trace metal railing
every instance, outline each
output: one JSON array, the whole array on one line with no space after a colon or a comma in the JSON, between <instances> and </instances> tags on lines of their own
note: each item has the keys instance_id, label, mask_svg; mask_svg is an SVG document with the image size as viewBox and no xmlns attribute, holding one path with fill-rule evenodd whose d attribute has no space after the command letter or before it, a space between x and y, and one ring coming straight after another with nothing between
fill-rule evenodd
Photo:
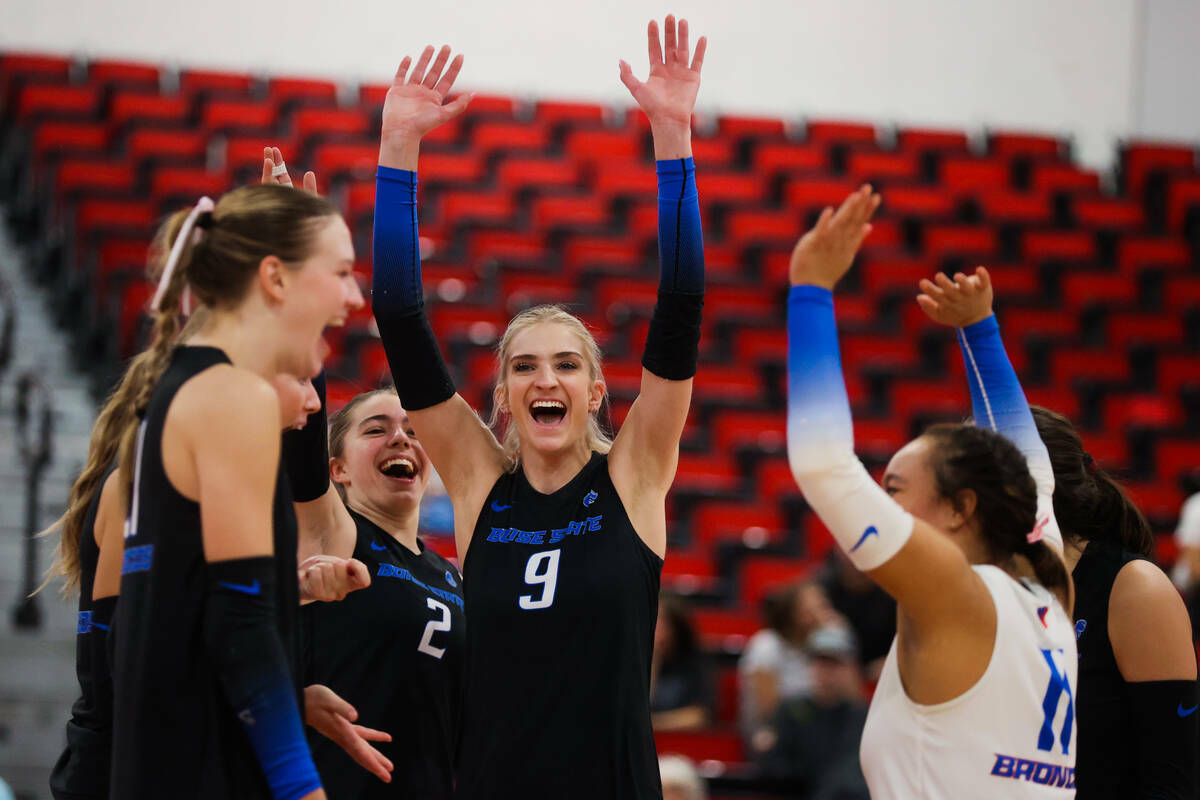
<instances>
[{"instance_id":1,"label":"metal railing","mask_svg":"<svg viewBox=\"0 0 1200 800\"><path fill-rule=\"evenodd\" d=\"M41 527L39 517L40 492L43 475L53 460L54 443L53 432L54 411L51 393L36 372L29 370L19 376L16 386L16 434L18 450L25 474L25 506L23 587L13 613L15 627L22 629L35 629L41 627L42 617L39 595L35 593L39 585L38 546L37 535Z\"/></svg>"}]
</instances>

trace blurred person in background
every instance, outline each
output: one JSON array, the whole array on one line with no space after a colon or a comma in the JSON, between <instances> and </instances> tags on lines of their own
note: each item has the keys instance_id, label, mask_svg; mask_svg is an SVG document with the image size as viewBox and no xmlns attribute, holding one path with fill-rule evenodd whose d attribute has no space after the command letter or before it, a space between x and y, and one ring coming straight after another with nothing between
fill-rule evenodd
<instances>
[{"instance_id":1,"label":"blurred person in background","mask_svg":"<svg viewBox=\"0 0 1200 800\"><path fill-rule=\"evenodd\" d=\"M854 633L859 649L859 658L866 680L873 681L878 679L896 630L896 603L891 597L852 564L840 548L832 548L817 579L833 608L845 618Z\"/></svg>"},{"instance_id":2,"label":"blurred person in background","mask_svg":"<svg viewBox=\"0 0 1200 800\"><path fill-rule=\"evenodd\" d=\"M1200 467L1182 477L1181 485L1188 498L1183 504L1175 533L1177 556L1172 578L1176 586L1184 596L1188 607L1194 639L1200 641Z\"/></svg>"},{"instance_id":3,"label":"blurred person in background","mask_svg":"<svg viewBox=\"0 0 1200 800\"><path fill-rule=\"evenodd\" d=\"M708 665L699 644L697 633L691 621L690 610L681 599L664 593L660 598L651 669L650 700L653 726L655 730L692 730L705 727L709 723L712 692Z\"/></svg>"},{"instance_id":4,"label":"blurred person in background","mask_svg":"<svg viewBox=\"0 0 1200 800\"><path fill-rule=\"evenodd\" d=\"M679 755L668 755L660 758L659 762L662 784L663 800L708 800L708 795L704 784L690 759Z\"/></svg>"},{"instance_id":5,"label":"blurred person in background","mask_svg":"<svg viewBox=\"0 0 1200 800\"><path fill-rule=\"evenodd\" d=\"M781 701L808 695L813 686L812 668L804 646L810 634L824 625L845 624L819 583L815 581L799 581L764 595L763 614L767 626L750 638L738 664L739 702L739 724L745 740L750 743L757 733L771 720Z\"/></svg>"},{"instance_id":6,"label":"blurred person in background","mask_svg":"<svg viewBox=\"0 0 1200 800\"><path fill-rule=\"evenodd\" d=\"M817 630L809 637L806 649L811 661L813 685L809 696L783 701L768 726L756 738L754 755L765 777L794 781L804 786L805 796L817 800L868 800L869 796L858 758L859 746L867 714L867 705L863 696L859 655L852 632L843 627L830 624Z\"/></svg>"}]
</instances>

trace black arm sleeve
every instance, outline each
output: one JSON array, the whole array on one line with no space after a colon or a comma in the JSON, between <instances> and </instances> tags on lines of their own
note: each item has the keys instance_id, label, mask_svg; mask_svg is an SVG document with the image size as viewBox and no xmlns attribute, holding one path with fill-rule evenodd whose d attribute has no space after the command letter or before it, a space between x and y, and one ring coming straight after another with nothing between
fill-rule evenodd
<instances>
[{"instance_id":1,"label":"black arm sleeve","mask_svg":"<svg viewBox=\"0 0 1200 800\"><path fill-rule=\"evenodd\" d=\"M1197 710L1197 680L1174 680L1127 683L1130 705L1133 712L1135 729L1130 732L1130 741L1136 749L1139 784L1137 800L1194 800L1198 797L1197 762L1200 757L1200 714Z\"/></svg>"},{"instance_id":2,"label":"black arm sleeve","mask_svg":"<svg viewBox=\"0 0 1200 800\"><path fill-rule=\"evenodd\" d=\"M298 430L289 430L283 434L283 464L294 500L298 502L310 502L323 496L329 488L328 426L326 410L326 386L325 373L323 372L311 381L320 401L321 408L309 416L306 425Z\"/></svg>"}]
</instances>

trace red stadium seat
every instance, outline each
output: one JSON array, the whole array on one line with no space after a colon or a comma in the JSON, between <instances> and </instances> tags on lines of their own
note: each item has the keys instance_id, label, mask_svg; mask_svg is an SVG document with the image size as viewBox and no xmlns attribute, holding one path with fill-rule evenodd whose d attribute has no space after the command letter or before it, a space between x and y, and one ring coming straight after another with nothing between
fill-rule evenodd
<instances>
[{"instance_id":1,"label":"red stadium seat","mask_svg":"<svg viewBox=\"0 0 1200 800\"><path fill-rule=\"evenodd\" d=\"M874 294L895 290L908 293L915 297L918 292L918 284L920 280L933 278L937 270L935 262L929 258L907 257L895 257L891 258L876 258L865 260L860 269L860 279L867 292Z\"/></svg>"},{"instance_id":2,"label":"red stadium seat","mask_svg":"<svg viewBox=\"0 0 1200 800\"><path fill-rule=\"evenodd\" d=\"M827 168L828 158L824 147L790 142L762 141L755 147L753 159L755 169L760 175L768 176L778 172L791 170L812 171L822 171Z\"/></svg>"},{"instance_id":3,"label":"red stadium seat","mask_svg":"<svg viewBox=\"0 0 1200 800\"><path fill-rule=\"evenodd\" d=\"M728 409L723 411L714 418L711 429L714 449L721 452L730 453L740 447L749 446L781 453L786 444L786 415L782 412L773 412L737 409Z\"/></svg>"},{"instance_id":4,"label":"red stadium seat","mask_svg":"<svg viewBox=\"0 0 1200 800\"><path fill-rule=\"evenodd\" d=\"M1091 228L1102 228L1124 230L1136 230L1145 224L1144 213L1140 204L1121 198L1096 198L1076 197L1073 204L1073 210L1078 223Z\"/></svg>"},{"instance_id":5,"label":"red stadium seat","mask_svg":"<svg viewBox=\"0 0 1200 800\"><path fill-rule=\"evenodd\" d=\"M1028 133L994 132L989 135L989 151L992 155L1008 158L1020 156L1048 159L1058 159L1066 150L1064 143L1054 136Z\"/></svg>"},{"instance_id":6,"label":"red stadium seat","mask_svg":"<svg viewBox=\"0 0 1200 800\"><path fill-rule=\"evenodd\" d=\"M150 203L139 200L87 200L81 202L76 209L75 230L77 236L81 238L86 237L99 230L111 230L118 229L139 232L150 238L158 219L157 211Z\"/></svg>"},{"instance_id":7,"label":"red stadium seat","mask_svg":"<svg viewBox=\"0 0 1200 800\"><path fill-rule=\"evenodd\" d=\"M0 80L6 83L13 78L18 77L38 78L47 82L64 82L68 79L71 68L71 61L67 58L46 53L10 52L0 53Z\"/></svg>"},{"instance_id":8,"label":"red stadium seat","mask_svg":"<svg viewBox=\"0 0 1200 800\"><path fill-rule=\"evenodd\" d=\"M925 151L964 152L968 149L969 143L966 133L961 131L917 128L903 128L897 131L897 148L903 151L916 152Z\"/></svg>"},{"instance_id":9,"label":"red stadium seat","mask_svg":"<svg viewBox=\"0 0 1200 800\"><path fill-rule=\"evenodd\" d=\"M878 135L873 124L856 122L825 120L807 120L806 125L806 139L811 142L822 143L841 143L874 144Z\"/></svg>"},{"instance_id":10,"label":"red stadium seat","mask_svg":"<svg viewBox=\"0 0 1200 800\"><path fill-rule=\"evenodd\" d=\"M183 122L191 110L189 98L178 95L162 95L157 93L141 91L129 91L115 94L109 103L108 121L115 127L134 121L171 122Z\"/></svg>"},{"instance_id":11,"label":"red stadium seat","mask_svg":"<svg viewBox=\"0 0 1200 800\"><path fill-rule=\"evenodd\" d=\"M748 137L782 137L785 132L785 125L782 119L767 117L759 117L724 115L718 118L718 130L722 137L733 139Z\"/></svg>"},{"instance_id":12,"label":"red stadium seat","mask_svg":"<svg viewBox=\"0 0 1200 800\"><path fill-rule=\"evenodd\" d=\"M80 192L95 194L108 193L114 195L127 194L133 190L137 176L132 166L126 162L117 160L101 160L72 158L63 160L58 167L56 184L60 197Z\"/></svg>"},{"instance_id":13,"label":"red stadium seat","mask_svg":"<svg viewBox=\"0 0 1200 800\"><path fill-rule=\"evenodd\" d=\"M736 502L704 502L692 516L692 526L694 541L706 549L720 541L744 542L753 547L761 547L773 539L777 539L784 526L783 518L775 508Z\"/></svg>"},{"instance_id":14,"label":"red stadium seat","mask_svg":"<svg viewBox=\"0 0 1200 800\"><path fill-rule=\"evenodd\" d=\"M298 143L290 137L282 137L246 134L227 137L224 158L226 167L231 173L245 168L260 173L264 158L264 147L279 147L287 159L290 154L298 152ZM318 170L318 180L323 192L332 177ZM296 172L294 167L288 167L294 176Z\"/></svg>"},{"instance_id":15,"label":"red stadium seat","mask_svg":"<svg viewBox=\"0 0 1200 800\"><path fill-rule=\"evenodd\" d=\"M203 131L167 129L145 129L137 129L129 135L126 144L126 151L129 157L136 162L148 159L170 159L174 160L201 159L205 156L208 145L208 134Z\"/></svg>"},{"instance_id":16,"label":"red stadium seat","mask_svg":"<svg viewBox=\"0 0 1200 800\"><path fill-rule=\"evenodd\" d=\"M541 229L563 226L577 228L599 228L605 226L609 219L609 209L596 198L586 194L576 195L549 195L540 197L534 200L530 208L530 214L534 225Z\"/></svg>"},{"instance_id":17,"label":"red stadium seat","mask_svg":"<svg viewBox=\"0 0 1200 800\"><path fill-rule=\"evenodd\" d=\"M1087 193L1099 191L1100 181L1098 172L1083 169L1072 164L1052 162L1048 163L1040 162L1034 165L1031 178L1032 188L1035 192L1053 192L1058 191Z\"/></svg>"},{"instance_id":18,"label":"red stadium seat","mask_svg":"<svg viewBox=\"0 0 1200 800\"><path fill-rule=\"evenodd\" d=\"M672 547L667 553L662 572L663 587L669 591L686 594L711 590L719 578L713 559L706 553L685 552Z\"/></svg>"},{"instance_id":19,"label":"red stadium seat","mask_svg":"<svg viewBox=\"0 0 1200 800\"><path fill-rule=\"evenodd\" d=\"M161 79L161 68L156 65L129 61L97 60L88 64L88 79L90 83L115 84L129 86L137 85L157 89Z\"/></svg>"},{"instance_id":20,"label":"red stadium seat","mask_svg":"<svg viewBox=\"0 0 1200 800\"><path fill-rule=\"evenodd\" d=\"M514 122L489 120L476 125L472 130L471 138L473 147L479 151L486 152L497 150L530 150L542 152L548 149L550 141L548 128L543 124L526 124Z\"/></svg>"},{"instance_id":21,"label":"red stadium seat","mask_svg":"<svg viewBox=\"0 0 1200 800\"><path fill-rule=\"evenodd\" d=\"M1054 383L1061 385L1070 385L1081 379L1122 383L1128 383L1132 375L1129 359L1106 349L1097 350L1074 347L1058 347L1051 354L1051 370Z\"/></svg>"},{"instance_id":22,"label":"red stadium seat","mask_svg":"<svg viewBox=\"0 0 1200 800\"><path fill-rule=\"evenodd\" d=\"M33 116L85 118L95 119L100 109L101 89L94 85L78 86L30 84L20 87L16 100L16 111L18 118L25 119Z\"/></svg>"},{"instance_id":23,"label":"red stadium seat","mask_svg":"<svg viewBox=\"0 0 1200 800\"><path fill-rule=\"evenodd\" d=\"M534 107L535 118L548 124L555 125L563 123L571 124L586 123L602 124L608 113L604 106L596 104L565 101L552 101L548 100L536 103Z\"/></svg>"},{"instance_id":24,"label":"red stadium seat","mask_svg":"<svg viewBox=\"0 0 1200 800\"><path fill-rule=\"evenodd\" d=\"M303 108L296 111L292 118L292 125L295 134L303 140L315 135L330 135L357 136L366 135L371 124L367 113L360 108L341 109L319 108Z\"/></svg>"},{"instance_id":25,"label":"red stadium seat","mask_svg":"<svg viewBox=\"0 0 1200 800\"><path fill-rule=\"evenodd\" d=\"M1200 208L1200 176L1176 177L1170 183L1168 188L1167 209L1167 219L1170 230L1174 233L1181 232L1190 209Z\"/></svg>"},{"instance_id":26,"label":"red stadium seat","mask_svg":"<svg viewBox=\"0 0 1200 800\"><path fill-rule=\"evenodd\" d=\"M750 555L743 560L739 572L739 603L746 608L759 609L763 597L775 589L805 580L818 565L810 559L791 559L765 555Z\"/></svg>"},{"instance_id":27,"label":"red stadium seat","mask_svg":"<svg viewBox=\"0 0 1200 800\"><path fill-rule=\"evenodd\" d=\"M245 74L230 72L199 70L183 70L179 76L179 87L181 92L192 94L208 94L249 95L254 83L252 76Z\"/></svg>"},{"instance_id":28,"label":"red stadium seat","mask_svg":"<svg viewBox=\"0 0 1200 800\"><path fill-rule=\"evenodd\" d=\"M602 177L610 162L640 159L643 154L643 143L641 137L635 132L627 130L598 130L585 128L570 131L566 136L563 146L564 152L576 162L584 163L596 161L602 162L597 169Z\"/></svg>"},{"instance_id":29,"label":"red stadium seat","mask_svg":"<svg viewBox=\"0 0 1200 800\"><path fill-rule=\"evenodd\" d=\"M296 101L308 103L322 103L331 105L336 103L338 87L333 81L318 79L290 77L275 77L268 82L268 94L275 101L281 103Z\"/></svg>"},{"instance_id":30,"label":"red stadium seat","mask_svg":"<svg viewBox=\"0 0 1200 800\"><path fill-rule=\"evenodd\" d=\"M1161 353L1158 359L1158 388L1165 393L1175 395L1182 386L1200 387L1200 360L1192 354Z\"/></svg>"},{"instance_id":31,"label":"red stadium seat","mask_svg":"<svg viewBox=\"0 0 1200 800\"><path fill-rule=\"evenodd\" d=\"M951 156L943 159L941 166L941 179L944 187L957 193L975 193L983 190L1005 188L1011 186L1011 167L1005 158L979 158L963 156Z\"/></svg>"},{"instance_id":32,"label":"red stadium seat","mask_svg":"<svg viewBox=\"0 0 1200 800\"><path fill-rule=\"evenodd\" d=\"M1029 224L1048 224L1052 218L1052 209L1049 195L1040 192L1022 193L1004 190L982 193L977 196L976 200L984 217L990 221Z\"/></svg>"},{"instance_id":33,"label":"red stadium seat","mask_svg":"<svg viewBox=\"0 0 1200 800\"><path fill-rule=\"evenodd\" d=\"M790 208L804 211L819 210L827 206L838 207L858 186L851 180L841 180L825 178L808 178L792 177L785 184L785 204ZM801 232L798 228L794 233L798 237Z\"/></svg>"},{"instance_id":34,"label":"red stadium seat","mask_svg":"<svg viewBox=\"0 0 1200 800\"><path fill-rule=\"evenodd\" d=\"M926 227L924 237L924 251L928 256L937 257L948 255L970 255L985 259L989 258L996 252L998 244L997 232L994 228L980 225L961 225L933 224Z\"/></svg>"},{"instance_id":35,"label":"red stadium seat","mask_svg":"<svg viewBox=\"0 0 1200 800\"><path fill-rule=\"evenodd\" d=\"M1126 275L1136 274L1146 269L1157 269L1182 272L1188 270L1192 263L1193 257L1185 241L1175 237L1123 236L1117 246L1117 264L1120 271Z\"/></svg>"},{"instance_id":36,"label":"red stadium seat","mask_svg":"<svg viewBox=\"0 0 1200 800\"><path fill-rule=\"evenodd\" d=\"M1125 189L1128 195L1137 201L1143 197L1146 181L1151 172L1158 170L1194 169L1196 165L1196 152L1191 146L1170 144L1132 143L1125 147L1122 156L1122 167Z\"/></svg>"},{"instance_id":37,"label":"red stadium seat","mask_svg":"<svg viewBox=\"0 0 1200 800\"><path fill-rule=\"evenodd\" d=\"M1027 231L1022 238L1022 251L1024 258L1031 260L1056 259L1089 260L1096 258L1096 244L1094 235L1087 231L1062 230L1064 231Z\"/></svg>"},{"instance_id":38,"label":"red stadium seat","mask_svg":"<svg viewBox=\"0 0 1200 800\"><path fill-rule=\"evenodd\" d=\"M1070 309L1079 308L1097 304L1118 305L1124 304L1130 299L1131 291L1128 278L1119 274L1099 273L1092 273L1084 271L1070 271L1062 276L1061 290L1064 305Z\"/></svg>"},{"instance_id":39,"label":"red stadium seat","mask_svg":"<svg viewBox=\"0 0 1200 800\"><path fill-rule=\"evenodd\" d=\"M1183 421L1183 413L1177 400L1157 394L1133 393L1109 393L1105 395L1104 410L1104 425L1107 430L1124 431L1133 427L1169 429L1178 425Z\"/></svg>"},{"instance_id":40,"label":"red stadium seat","mask_svg":"<svg viewBox=\"0 0 1200 800\"><path fill-rule=\"evenodd\" d=\"M1179 345L1183 344L1184 334L1183 320L1176 316L1148 313L1124 312L1111 315L1107 325L1108 340L1111 346L1123 349L1132 344L1151 344L1161 347Z\"/></svg>"},{"instance_id":41,"label":"red stadium seat","mask_svg":"<svg viewBox=\"0 0 1200 800\"><path fill-rule=\"evenodd\" d=\"M953 195L942 188L921 186L890 186L882 191L883 203L880 210L886 214L936 219L949 217L954 213L957 203Z\"/></svg>"},{"instance_id":42,"label":"red stadium seat","mask_svg":"<svg viewBox=\"0 0 1200 800\"><path fill-rule=\"evenodd\" d=\"M269 130L275 128L279 112L275 102L244 99L213 99L206 103L201 113L201 126L208 131L247 129Z\"/></svg>"},{"instance_id":43,"label":"red stadium seat","mask_svg":"<svg viewBox=\"0 0 1200 800\"><path fill-rule=\"evenodd\" d=\"M503 223L510 219L515 211L515 204L511 194L501 191L477 191L459 190L445 192L441 198L440 221L445 225L452 225L465 221ZM373 168L376 155L371 158Z\"/></svg>"},{"instance_id":44,"label":"red stadium seat","mask_svg":"<svg viewBox=\"0 0 1200 800\"><path fill-rule=\"evenodd\" d=\"M215 198L232 188L228 175L222 172L211 172L203 168L185 167L160 167L153 172L150 184L152 196L159 199L171 197L186 198L190 200L205 195Z\"/></svg>"},{"instance_id":45,"label":"red stadium seat","mask_svg":"<svg viewBox=\"0 0 1200 800\"><path fill-rule=\"evenodd\" d=\"M579 180L579 168L574 162L562 158L529 156L505 158L499 165L496 174L499 185L512 190L516 190L531 187L551 187L568 188L576 186Z\"/></svg>"},{"instance_id":46,"label":"red stadium seat","mask_svg":"<svg viewBox=\"0 0 1200 800\"><path fill-rule=\"evenodd\" d=\"M346 143L330 142L317 147L311 157L312 168L316 171L319 180L328 181L343 177L370 179L374 177L379 157L379 145L374 143Z\"/></svg>"},{"instance_id":47,"label":"red stadium seat","mask_svg":"<svg viewBox=\"0 0 1200 800\"><path fill-rule=\"evenodd\" d=\"M854 181L875 182L897 180L915 179L919 177L921 170L920 162L916 154L910 151L891 152L869 151L855 151L850 154L847 163L847 173Z\"/></svg>"}]
</instances>

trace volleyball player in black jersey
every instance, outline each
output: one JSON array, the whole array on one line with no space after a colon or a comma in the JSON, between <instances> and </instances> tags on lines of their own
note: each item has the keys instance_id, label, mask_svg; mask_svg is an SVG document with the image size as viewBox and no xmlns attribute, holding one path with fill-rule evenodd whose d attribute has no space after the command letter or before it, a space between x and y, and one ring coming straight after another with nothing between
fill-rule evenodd
<instances>
[{"instance_id":1,"label":"volleyball player in black jersey","mask_svg":"<svg viewBox=\"0 0 1200 800\"><path fill-rule=\"evenodd\" d=\"M1053 507L1064 538L1064 557L1075 584L1074 622L1079 656L1078 683L1075 700L1078 719L1077 796L1082 800L1140 798L1196 798L1200 745L1196 682L1197 668L1190 623L1183 602L1165 574L1152 562L1153 534L1141 512L1085 450L1078 432L1065 416L1043 408L1032 407L1037 432L1048 449L1054 476ZM993 289L986 268L973 274L922 282L922 306L934 321L959 328L969 375L975 375L976 417L989 413L1010 386L1020 387L1007 359L983 359L975 352L980 346L1003 353L992 312Z\"/></svg>"},{"instance_id":2,"label":"volleyball player in black jersey","mask_svg":"<svg viewBox=\"0 0 1200 800\"><path fill-rule=\"evenodd\" d=\"M285 460L292 483L316 499L296 505L301 527L301 552L313 551L363 561L373 577L369 586L336 603L315 603L304 607L305 681L327 686L357 709L359 724L392 733L391 742L375 745L390 774L373 770L384 782L374 779L328 739L309 734L316 767L331 798L452 798L453 770L461 713L465 633L461 578L457 569L418 539L420 502L432 469L394 390L383 389L358 395L333 417L326 449L325 412L315 414L303 430L285 434ZM328 483L331 470L336 489Z\"/></svg>"},{"instance_id":3,"label":"volleyball player in black jersey","mask_svg":"<svg viewBox=\"0 0 1200 800\"><path fill-rule=\"evenodd\" d=\"M410 60L404 59L385 102L376 199L373 308L401 400L452 500L467 612L467 675L456 796L463 798L640 798L661 796L648 699L651 653L661 566L666 547L665 500L674 475L696 367L704 277L698 205L690 146L690 123L706 42L701 38L690 66L687 23L666 18L665 55L656 22L649 27L650 79L642 84L623 61L621 78L650 119L660 178L660 241L663 276L646 346L641 392L611 445L596 421L605 393L598 348L583 323L560 309L542 307L517 315L501 341L495 401L508 427L502 446L454 389L423 309L415 215L417 159L421 136L463 109L469 97L442 105L461 65L444 47L426 74L434 50L427 48L406 81Z\"/></svg>"},{"instance_id":4,"label":"volleyball player in black jersey","mask_svg":"<svg viewBox=\"0 0 1200 800\"><path fill-rule=\"evenodd\" d=\"M319 368L322 328L339 322L363 301L352 276L353 252L348 230L331 203L286 187L258 186L229 192L215 207L207 200L168 221L161 240L174 243L153 305L156 315L152 348L160 377L136 400L145 417L122 449L122 470L132 484L117 619L112 795L123 799L209 797L324 798L302 733L298 706L295 621L299 599L296 565L296 524L285 482L278 477L280 410L268 380L279 373L312 374ZM186 346L171 346L185 286L205 305L210 317Z\"/></svg>"}]
</instances>

